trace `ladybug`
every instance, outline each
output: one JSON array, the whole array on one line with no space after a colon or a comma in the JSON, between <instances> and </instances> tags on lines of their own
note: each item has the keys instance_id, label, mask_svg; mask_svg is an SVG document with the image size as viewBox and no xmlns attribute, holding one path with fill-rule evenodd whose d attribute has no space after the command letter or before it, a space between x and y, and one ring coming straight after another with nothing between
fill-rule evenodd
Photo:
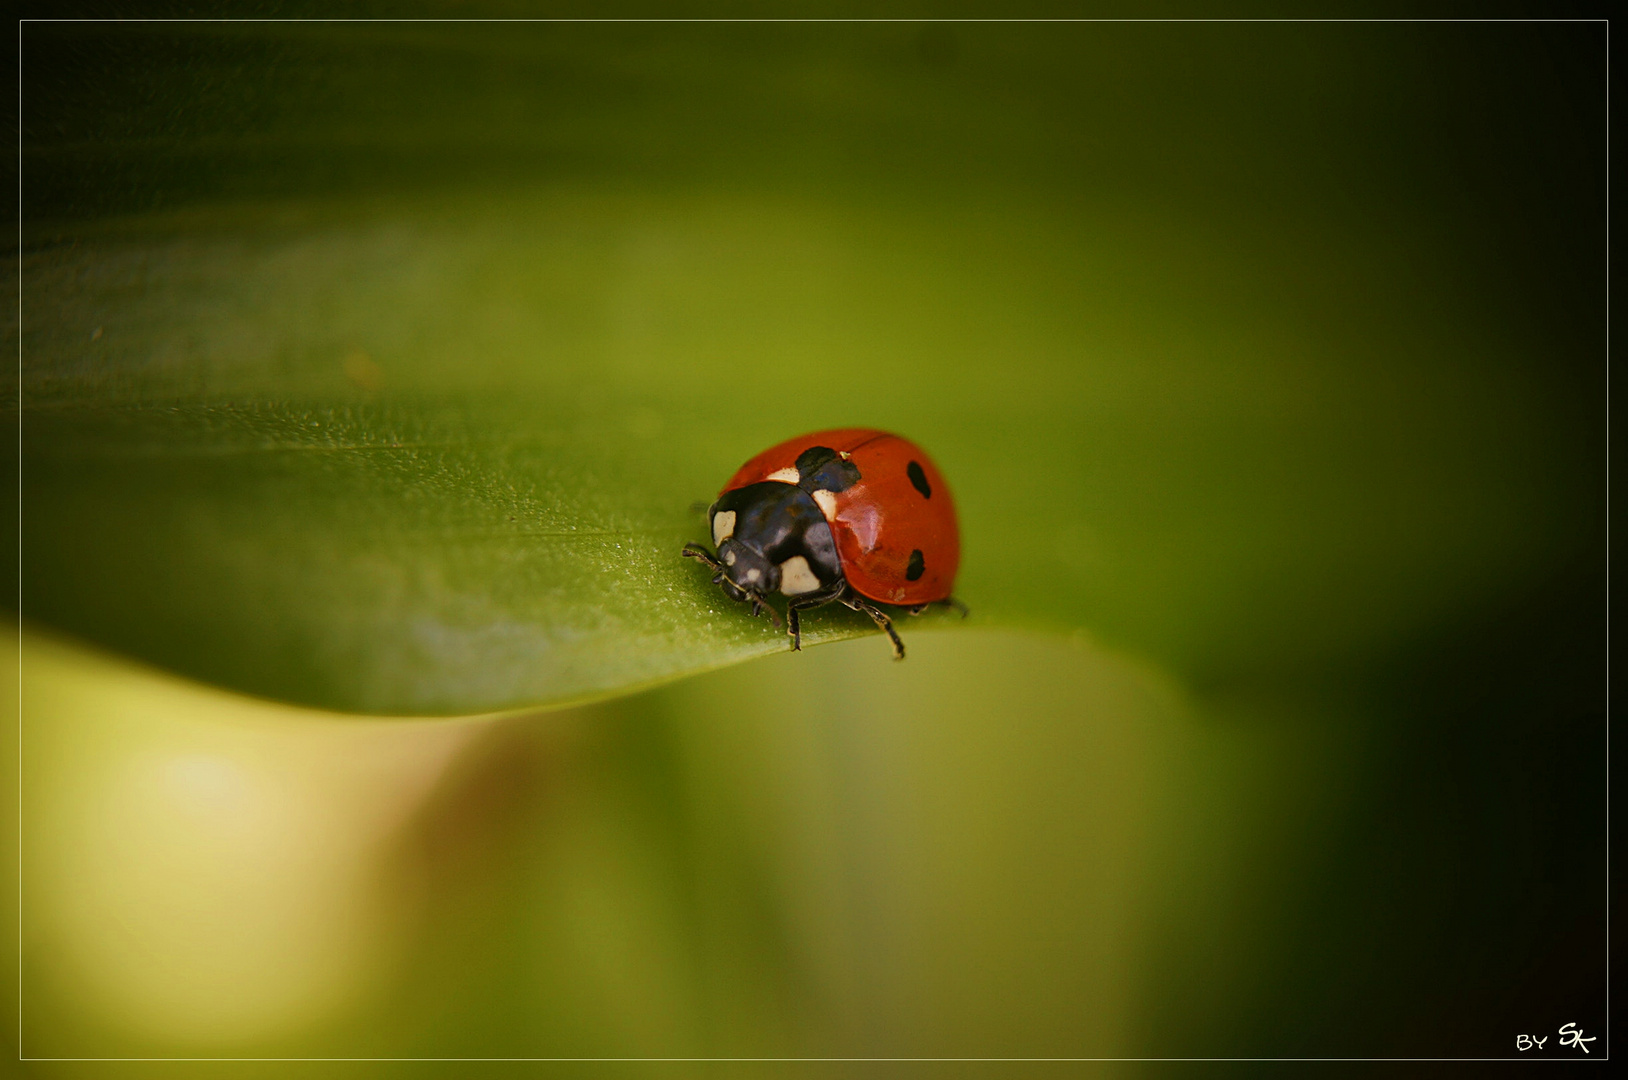
<instances>
[{"instance_id":1,"label":"ladybug","mask_svg":"<svg viewBox=\"0 0 1628 1080\"><path fill-rule=\"evenodd\" d=\"M941 474L926 452L900 436L873 429L849 428L816 432L783 442L753 457L735 473L707 512L716 555L700 544L687 544L681 553L716 570L713 579L732 600L751 603L754 616L765 611L777 627L781 622L766 598L777 591L787 598L787 627L793 650L800 650L800 612L835 601L868 615L891 640L895 659L904 659L904 647L883 605L899 606L914 616L935 603L953 607L965 616L967 609L950 595L961 555L954 501Z\"/></svg>"}]
</instances>

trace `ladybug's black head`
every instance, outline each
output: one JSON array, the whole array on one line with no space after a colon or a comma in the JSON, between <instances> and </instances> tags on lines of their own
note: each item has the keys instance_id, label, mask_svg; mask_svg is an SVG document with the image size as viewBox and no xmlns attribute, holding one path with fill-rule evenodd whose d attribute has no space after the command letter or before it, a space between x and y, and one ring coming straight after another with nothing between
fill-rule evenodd
<instances>
[{"instance_id":1,"label":"ladybug's black head","mask_svg":"<svg viewBox=\"0 0 1628 1080\"><path fill-rule=\"evenodd\" d=\"M719 585L732 600L745 601L750 593L764 595L775 592L780 586L781 570L753 546L730 537L718 545L718 559L724 564L725 579Z\"/></svg>"}]
</instances>

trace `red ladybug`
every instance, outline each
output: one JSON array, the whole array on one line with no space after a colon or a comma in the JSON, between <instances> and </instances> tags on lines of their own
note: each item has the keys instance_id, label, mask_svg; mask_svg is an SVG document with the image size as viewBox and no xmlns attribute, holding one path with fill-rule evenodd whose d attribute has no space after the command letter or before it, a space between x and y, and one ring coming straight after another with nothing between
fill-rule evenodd
<instances>
[{"instance_id":1,"label":"red ladybug","mask_svg":"<svg viewBox=\"0 0 1628 1080\"><path fill-rule=\"evenodd\" d=\"M918 446L896 435L872 429L851 428L816 432L783 442L750 459L727 483L708 513L716 556L700 544L687 544L682 553L715 569L714 580L732 600L751 603L754 615L766 610L777 627L780 621L765 598L776 591L788 597L787 623L793 650L800 650L800 611L835 601L868 614L890 638L897 660L905 651L888 615L877 604L903 606L913 615L938 602L966 612L951 593L961 554L954 500L936 465Z\"/></svg>"}]
</instances>

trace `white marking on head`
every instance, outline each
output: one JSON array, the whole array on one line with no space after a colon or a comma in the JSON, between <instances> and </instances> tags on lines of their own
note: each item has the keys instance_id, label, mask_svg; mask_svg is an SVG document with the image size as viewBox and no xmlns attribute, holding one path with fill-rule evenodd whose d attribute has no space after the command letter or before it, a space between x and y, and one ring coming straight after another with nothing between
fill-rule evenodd
<instances>
[{"instance_id":1,"label":"white marking on head","mask_svg":"<svg viewBox=\"0 0 1628 1080\"><path fill-rule=\"evenodd\" d=\"M748 570L745 576L748 582L755 584L761 579L761 571L755 567Z\"/></svg>"},{"instance_id":2,"label":"white marking on head","mask_svg":"<svg viewBox=\"0 0 1628 1080\"><path fill-rule=\"evenodd\" d=\"M800 478L798 470L793 466L781 469L767 476L765 480L793 484L798 483Z\"/></svg>"},{"instance_id":3,"label":"white marking on head","mask_svg":"<svg viewBox=\"0 0 1628 1080\"><path fill-rule=\"evenodd\" d=\"M714 546L721 544L723 540L730 538L733 534L737 516L736 511L726 510L717 513L713 518L712 527Z\"/></svg>"},{"instance_id":4,"label":"white marking on head","mask_svg":"<svg viewBox=\"0 0 1628 1080\"><path fill-rule=\"evenodd\" d=\"M818 489L812 492L812 496L827 521L835 519L837 499L835 493L826 489Z\"/></svg>"},{"instance_id":5,"label":"white marking on head","mask_svg":"<svg viewBox=\"0 0 1628 1080\"><path fill-rule=\"evenodd\" d=\"M729 551L724 553L723 560L726 565L733 566L737 560L736 552L732 549Z\"/></svg>"},{"instance_id":6,"label":"white marking on head","mask_svg":"<svg viewBox=\"0 0 1628 1080\"><path fill-rule=\"evenodd\" d=\"M780 564L781 576L780 592L789 596L800 595L816 591L821 587L818 579L812 571L805 557L798 555L788 559Z\"/></svg>"}]
</instances>

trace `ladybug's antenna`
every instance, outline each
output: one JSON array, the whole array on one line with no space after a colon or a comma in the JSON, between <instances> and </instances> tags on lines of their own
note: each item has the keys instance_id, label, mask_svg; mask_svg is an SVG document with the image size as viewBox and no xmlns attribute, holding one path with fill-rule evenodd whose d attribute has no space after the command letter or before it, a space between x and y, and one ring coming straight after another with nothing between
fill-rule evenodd
<instances>
[{"instance_id":1,"label":"ladybug's antenna","mask_svg":"<svg viewBox=\"0 0 1628 1080\"><path fill-rule=\"evenodd\" d=\"M713 569L722 573L723 566L710 551L698 544L692 542L686 544L681 553L682 556L696 559ZM716 577L713 583L717 583Z\"/></svg>"}]
</instances>

